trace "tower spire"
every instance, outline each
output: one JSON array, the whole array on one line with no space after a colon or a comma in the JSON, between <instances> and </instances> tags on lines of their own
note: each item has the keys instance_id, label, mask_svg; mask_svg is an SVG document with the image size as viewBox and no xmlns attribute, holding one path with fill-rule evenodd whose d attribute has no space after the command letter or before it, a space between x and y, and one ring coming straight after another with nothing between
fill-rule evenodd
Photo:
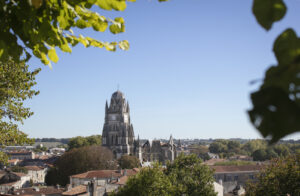
<instances>
[{"instance_id":1,"label":"tower spire","mask_svg":"<svg viewBox=\"0 0 300 196\"><path fill-rule=\"evenodd\" d=\"M126 105L127 105L126 111L129 113L130 111L129 104L128 100Z\"/></svg>"},{"instance_id":2,"label":"tower spire","mask_svg":"<svg viewBox=\"0 0 300 196\"><path fill-rule=\"evenodd\" d=\"M105 112L106 115L108 111L108 104L106 99Z\"/></svg>"},{"instance_id":3,"label":"tower spire","mask_svg":"<svg viewBox=\"0 0 300 196\"><path fill-rule=\"evenodd\" d=\"M172 135L172 133L170 136L169 143L172 147L174 143Z\"/></svg>"}]
</instances>

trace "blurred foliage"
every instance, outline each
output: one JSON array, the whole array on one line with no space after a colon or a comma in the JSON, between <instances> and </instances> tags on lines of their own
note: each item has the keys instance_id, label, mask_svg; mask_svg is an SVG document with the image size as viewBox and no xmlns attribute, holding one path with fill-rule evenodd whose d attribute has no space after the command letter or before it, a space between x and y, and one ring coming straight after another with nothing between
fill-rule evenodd
<instances>
[{"instance_id":1,"label":"blurred foliage","mask_svg":"<svg viewBox=\"0 0 300 196\"><path fill-rule=\"evenodd\" d=\"M45 152L49 149L48 148L44 146L38 145L37 147L32 150L35 152Z\"/></svg>"},{"instance_id":2,"label":"blurred foliage","mask_svg":"<svg viewBox=\"0 0 300 196\"><path fill-rule=\"evenodd\" d=\"M209 160L210 158L208 154L209 150L207 146L203 145L199 144L201 145L193 145L189 146L190 152L191 153L195 154L204 161Z\"/></svg>"},{"instance_id":3,"label":"blurred foliage","mask_svg":"<svg viewBox=\"0 0 300 196\"><path fill-rule=\"evenodd\" d=\"M170 162L168 163L164 172L169 178L173 186L174 196L180 196L184 195L188 196L201 195L210 196L214 196L218 195L214 192L214 188L213 184L214 180L213 175L214 172L207 166L203 164L201 159L197 158L194 154L185 156L181 153L172 163Z\"/></svg>"},{"instance_id":4,"label":"blurred foliage","mask_svg":"<svg viewBox=\"0 0 300 196\"><path fill-rule=\"evenodd\" d=\"M9 169L13 172L23 173L27 174L28 173L28 169L24 167L18 166L14 166Z\"/></svg>"},{"instance_id":5,"label":"blurred foliage","mask_svg":"<svg viewBox=\"0 0 300 196\"><path fill-rule=\"evenodd\" d=\"M165 175L161 166L162 165L160 165L156 163L151 167L146 167L141 169L138 174L129 178L124 187L120 188L117 192L110 194L110 196L157 196L161 195L166 196L173 196L173 188L169 178Z\"/></svg>"},{"instance_id":6,"label":"blurred foliage","mask_svg":"<svg viewBox=\"0 0 300 196\"><path fill-rule=\"evenodd\" d=\"M157 196L161 195L168 196L181 196L183 195L188 196L197 195L214 196L218 195L214 192L213 181L214 183L213 172L208 166L202 164L202 160L198 158L194 154L186 156L182 154L175 159L173 163L168 163L164 169L161 165L156 163L153 167L142 168L140 172L134 176L130 177L125 186L118 190L118 192L112 194L112 196Z\"/></svg>"},{"instance_id":7,"label":"blurred foliage","mask_svg":"<svg viewBox=\"0 0 300 196\"><path fill-rule=\"evenodd\" d=\"M268 160L279 157L286 157L292 154L297 154L300 150L300 143L287 143L289 142L275 144L269 146L267 141L259 139L251 140L243 144L237 141L227 140L216 140L212 143L211 143L209 147L209 152L217 154L222 158L229 158L236 155L241 155L252 156L254 161L263 161Z\"/></svg>"},{"instance_id":8,"label":"blurred foliage","mask_svg":"<svg viewBox=\"0 0 300 196\"><path fill-rule=\"evenodd\" d=\"M111 33L116 34L125 32L125 21L121 16L114 19L110 19L91 9L93 6L97 6L103 10L111 10L122 11L126 9L126 0L45 0L2 0L0 3L0 61L6 61L10 58L17 62L21 59L29 60L32 54L41 60L43 64L51 66L50 61L56 63L59 59L55 50L59 48L61 51L71 53L73 47L80 43L85 47L92 47L104 48L109 51L115 51L117 46L123 50L128 50L129 46L129 42L125 40L117 42L108 42L97 40L93 38L80 35L75 35L72 29L78 28L81 29L92 28L94 31L103 32L108 28ZM128 0L127 1L133 2L136 0Z\"/></svg>"},{"instance_id":9,"label":"blurred foliage","mask_svg":"<svg viewBox=\"0 0 300 196\"><path fill-rule=\"evenodd\" d=\"M48 185L54 185L59 184L65 186L69 181L69 176L76 174L83 173L91 170L112 169L117 169L117 164L113 157L112 152L108 149L104 147L98 146L86 146L79 148L75 148L65 153L54 163L54 167L49 170L46 176L45 181Z\"/></svg>"},{"instance_id":10,"label":"blurred foliage","mask_svg":"<svg viewBox=\"0 0 300 196\"><path fill-rule=\"evenodd\" d=\"M131 169L140 167L140 163L139 159L135 156L125 155L123 155L118 161L120 168L125 169Z\"/></svg>"},{"instance_id":11,"label":"blurred foliage","mask_svg":"<svg viewBox=\"0 0 300 196\"><path fill-rule=\"evenodd\" d=\"M300 131L300 78L300 40L292 28L288 28L281 33L274 42L273 51L277 60L277 64L270 67L266 72L264 80L258 91L251 94L251 97L253 108L248 112L252 123L265 138L270 138L270 143L275 143L285 136ZM253 0L253 12L259 24L267 30L270 30L274 22L281 20L285 15L287 11L287 8L283 0Z\"/></svg>"},{"instance_id":12,"label":"blurred foliage","mask_svg":"<svg viewBox=\"0 0 300 196\"><path fill-rule=\"evenodd\" d=\"M37 69L33 71L29 71L28 66L24 62L20 62L16 63L12 59L8 59L5 63L0 61L0 145L2 148L8 145L15 145L32 144L34 140L27 138L26 134L20 131L17 123L23 123L23 120L29 118L33 113L28 108L24 107L23 101L31 98L39 93L39 92L31 88L36 84L35 77L41 69ZM7 162L7 155L0 151L0 162Z\"/></svg>"},{"instance_id":13,"label":"blurred foliage","mask_svg":"<svg viewBox=\"0 0 300 196\"><path fill-rule=\"evenodd\" d=\"M86 137L78 136L70 139L68 145L70 150L74 148L78 148L86 146L99 145L99 147L102 143L102 136L100 135L94 135Z\"/></svg>"},{"instance_id":14,"label":"blurred foliage","mask_svg":"<svg viewBox=\"0 0 300 196\"><path fill-rule=\"evenodd\" d=\"M258 181L255 183L249 183L246 187L246 196L262 196L260 195L269 196L288 196L286 195L295 196L300 195L300 154L295 155L291 156L285 158L275 159L271 161L271 164L266 166L266 168L261 171L258 176Z\"/></svg>"},{"instance_id":15,"label":"blurred foliage","mask_svg":"<svg viewBox=\"0 0 300 196\"><path fill-rule=\"evenodd\" d=\"M237 160L233 160L231 161L227 161L217 162L213 165L218 166L234 166L249 165L255 165L256 163L252 161L245 161Z\"/></svg>"}]
</instances>

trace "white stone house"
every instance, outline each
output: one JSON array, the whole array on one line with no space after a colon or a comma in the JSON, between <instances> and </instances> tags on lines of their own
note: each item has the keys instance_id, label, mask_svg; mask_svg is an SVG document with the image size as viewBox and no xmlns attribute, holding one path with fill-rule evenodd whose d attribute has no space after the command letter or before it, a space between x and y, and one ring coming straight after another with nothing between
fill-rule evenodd
<instances>
[{"instance_id":1,"label":"white stone house","mask_svg":"<svg viewBox=\"0 0 300 196\"><path fill-rule=\"evenodd\" d=\"M25 167L28 171L28 175L30 176L31 180L34 184L40 184L45 183L45 177L47 173L47 168L36 166L25 166Z\"/></svg>"},{"instance_id":2,"label":"white stone house","mask_svg":"<svg viewBox=\"0 0 300 196\"><path fill-rule=\"evenodd\" d=\"M101 196L105 195L110 192L117 190L119 187L124 186L129 176L136 175L139 171L138 167L133 169L119 170L96 170L90 171L80 174L70 176L70 185L67 191L62 194L65 195L74 195L89 196L93 195L94 196Z\"/></svg>"},{"instance_id":3,"label":"white stone house","mask_svg":"<svg viewBox=\"0 0 300 196\"><path fill-rule=\"evenodd\" d=\"M30 185L30 177L28 174L13 172L8 172L0 178L0 195L3 194L7 194L9 191L26 187L29 187Z\"/></svg>"}]
</instances>

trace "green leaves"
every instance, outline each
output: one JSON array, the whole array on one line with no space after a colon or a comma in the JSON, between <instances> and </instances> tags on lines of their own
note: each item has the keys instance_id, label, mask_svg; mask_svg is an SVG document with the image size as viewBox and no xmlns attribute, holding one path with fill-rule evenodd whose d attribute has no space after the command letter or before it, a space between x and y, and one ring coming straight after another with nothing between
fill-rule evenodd
<instances>
[{"instance_id":1,"label":"green leaves","mask_svg":"<svg viewBox=\"0 0 300 196\"><path fill-rule=\"evenodd\" d=\"M120 32L125 32L124 19L122 17L118 17L117 19L116 17L114 21L111 21L114 23L110 26L110 30L113 34L122 33Z\"/></svg>"},{"instance_id":2,"label":"green leaves","mask_svg":"<svg viewBox=\"0 0 300 196\"><path fill-rule=\"evenodd\" d=\"M248 183L246 187L246 196L256 196L261 195L268 196L299 195L300 191L300 155L290 156L286 158L281 158L273 160L268 164L258 173L257 178L255 182Z\"/></svg>"},{"instance_id":3,"label":"green leaves","mask_svg":"<svg viewBox=\"0 0 300 196\"><path fill-rule=\"evenodd\" d=\"M73 47L80 43L87 47L91 46L103 48L109 51L115 51L118 45L121 50L129 50L129 44L127 40L116 42L117 41L109 42L97 40L80 35L74 35L72 29L77 28L81 29L92 28L96 31L100 32L104 32L109 28L110 32L114 34L125 32L125 23L123 17L118 17L113 20L105 17L89 9L94 5L106 10L113 10L122 11L126 9L126 0L80 0L76 1L66 0L29 0L14 4L7 1L2 3L5 9L0 9L0 38L0 61L6 62L10 57L16 62L23 60L29 61L31 54L40 59L43 64L51 66L50 62L58 62L58 57L54 48L58 48L64 52L72 53L71 45Z\"/></svg>"},{"instance_id":4,"label":"green leaves","mask_svg":"<svg viewBox=\"0 0 300 196\"><path fill-rule=\"evenodd\" d=\"M58 57L54 48L50 48L52 49L48 50L48 55L49 59L55 63L57 63L59 58Z\"/></svg>"},{"instance_id":5,"label":"green leaves","mask_svg":"<svg viewBox=\"0 0 300 196\"><path fill-rule=\"evenodd\" d=\"M213 171L206 165L202 164L201 159L197 158L196 155L190 155L186 156L182 154L175 159L173 163L168 163L164 169L161 165L155 163L150 167L146 167L142 168L138 174L129 178L125 186L118 190L113 196L133 196L137 195L150 196L156 196L160 195L167 196L180 196L184 195L189 196L199 195L212 196L216 196L213 186L214 179L213 178Z\"/></svg>"},{"instance_id":6,"label":"green leaves","mask_svg":"<svg viewBox=\"0 0 300 196\"><path fill-rule=\"evenodd\" d=\"M300 95L300 41L293 29L287 29L276 39L273 48L278 64L277 66L273 66L267 70L264 81L259 90L251 94L251 98L253 105L253 109L249 111L250 120L264 137L270 137L272 143L276 142L280 139L289 134L300 131L300 101L299 103ZM273 23L280 20L285 16L287 9L283 1L284 0L254 0L253 5L253 12L259 24L267 30L271 29Z\"/></svg>"},{"instance_id":7,"label":"green leaves","mask_svg":"<svg viewBox=\"0 0 300 196\"><path fill-rule=\"evenodd\" d=\"M96 5L97 5L101 8L107 10L111 10L113 9L119 11L123 11L125 10L127 6L126 5L126 1L124 0L97 0Z\"/></svg>"},{"instance_id":8,"label":"green leaves","mask_svg":"<svg viewBox=\"0 0 300 196\"><path fill-rule=\"evenodd\" d=\"M253 5L252 11L256 18L258 22L261 26L267 30L269 30L272 26L273 23L280 20L284 17L285 14L287 9L283 1L284 0L254 0Z\"/></svg>"},{"instance_id":9,"label":"green leaves","mask_svg":"<svg viewBox=\"0 0 300 196\"><path fill-rule=\"evenodd\" d=\"M297 36L293 29L287 29L277 38L274 44L273 50L276 56L279 65L290 65L288 64L299 62L300 58L300 40Z\"/></svg>"},{"instance_id":10,"label":"green leaves","mask_svg":"<svg viewBox=\"0 0 300 196\"><path fill-rule=\"evenodd\" d=\"M15 122L23 123L23 120L29 117L33 114L29 109L23 106L23 101L31 98L39 93L39 92L31 89L36 84L35 79L36 74L41 70L39 69L35 70L32 72L28 71L28 66L24 62L16 63L10 59L6 62L0 62L0 141L1 147L8 145L17 145L30 144L34 141L27 138L27 135L22 132L18 129L18 126ZM0 153L0 162L5 162L8 158L3 154Z\"/></svg>"},{"instance_id":11,"label":"green leaves","mask_svg":"<svg viewBox=\"0 0 300 196\"><path fill-rule=\"evenodd\" d=\"M292 29L287 29L275 41L273 49L279 64L277 66L273 66L267 70L264 81L259 91L252 93L251 98L253 105L253 109L249 113L251 121L264 137L270 137L272 143L276 142L283 137L289 134L300 131L300 76L300 40Z\"/></svg>"}]
</instances>

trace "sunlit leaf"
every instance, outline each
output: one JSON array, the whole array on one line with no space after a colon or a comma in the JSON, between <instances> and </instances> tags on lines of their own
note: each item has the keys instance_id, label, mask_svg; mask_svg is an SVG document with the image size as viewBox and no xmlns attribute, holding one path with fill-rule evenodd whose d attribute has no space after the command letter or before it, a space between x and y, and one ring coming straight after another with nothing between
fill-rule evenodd
<instances>
[{"instance_id":1,"label":"sunlit leaf","mask_svg":"<svg viewBox=\"0 0 300 196\"><path fill-rule=\"evenodd\" d=\"M56 50L53 48L52 48L48 50L48 55L49 59L55 63L57 63L59 59L56 53Z\"/></svg>"}]
</instances>

